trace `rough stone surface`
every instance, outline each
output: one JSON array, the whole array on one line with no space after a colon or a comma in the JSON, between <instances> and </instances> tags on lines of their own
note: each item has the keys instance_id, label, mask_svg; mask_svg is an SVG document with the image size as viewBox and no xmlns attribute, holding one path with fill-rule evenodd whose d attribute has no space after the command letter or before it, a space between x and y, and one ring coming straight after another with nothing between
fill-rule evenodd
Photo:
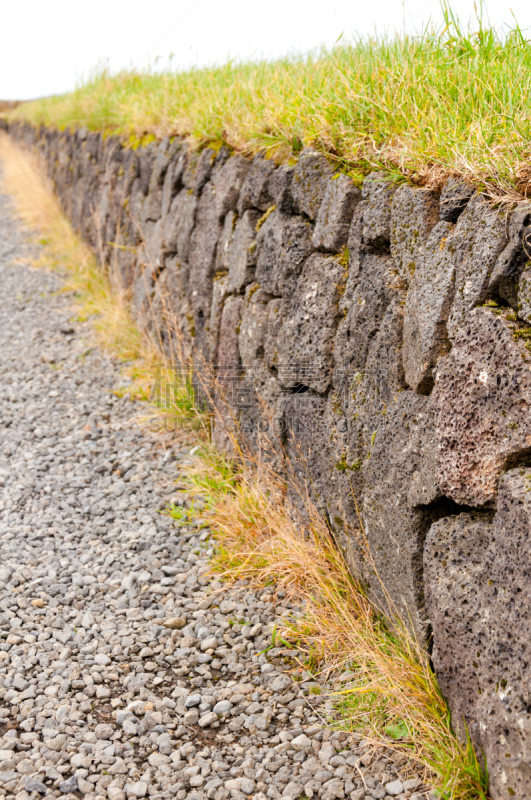
<instances>
[{"instance_id":1,"label":"rough stone surface","mask_svg":"<svg viewBox=\"0 0 531 800\"><path fill-rule=\"evenodd\" d=\"M469 202L476 192L475 187L463 179L454 177L449 177L445 183L441 194L439 208L440 219L455 224Z\"/></svg>"},{"instance_id":2,"label":"rough stone surface","mask_svg":"<svg viewBox=\"0 0 531 800\"><path fill-rule=\"evenodd\" d=\"M312 251L311 239L313 230L312 225L301 217L290 217L283 214L279 211L273 211L262 225L257 237L257 255L256 278L262 288L273 295L291 297L304 263Z\"/></svg>"},{"instance_id":3,"label":"rough stone surface","mask_svg":"<svg viewBox=\"0 0 531 800\"><path fill-rule=\"evenodd\" d=\"M272 198L276 208L280 213L289 214L295 213L293 198L291 192L291 187L294 171L294 167L285 165L282 165L274 171L270 177L268 184L268 191Z\"/></svg>"},{"instance_id":4,"label":"rough stone surface","mask_svg":"<svg viewBox=\"0 0 531 800\"><path fill-rule=\"evenodd\" d=\"M449 336L452 340L465 323L466 317L473 308L485 302L489 294L489 281L495 264L508 242L506 218L502 211L492 207L485 198L477 195L468 204L458 221L452 239L452 246L456 263L455 296L447 327Z\"/></svg>"},{"instance_id":5,"label":"rough stone surface","mask_svg":"<svg viewBox=\"0 0 531 800\"><path fill-rule=\"evenodd\" d=\"M426 641L428 630L424 604L423 565L424 541L432 511L429 507L440 497L437 481L434 434L428 409L428 399L409 391L403 391L375 429L366 455L365 486L362 497L364 529L370 552L369 571L366 578L373 595L382 609L392 617L397 614L404 619L416 611L411 623L420 641Z\"/></svg>"},{"instance_id":6,"label":"rough stone surface","mask_svg":"<svg viewBox=\"0 0 531 800\"><path fill-rule=\"evenodd\" d=\"M491 310L481 308L473 311L455 340L451 353L439 361L432 401L438 447L438 474L442 491L457 503L475 506L494 503L500 476L507 467L529 457L531 450L531 422L528 411L531 401L531 354L524 339L518 338L517 326Z\"/></svg>"},{"instance_id":7,"label":"rough stone surface","mask_svg":"<svg viewBox=\"0 0 531 800\"><path fill-rule=\"evenodd\" d=\"M521 273L517 292L517 308L519 317L529 323L531 323L531 267L526 267Z\"/></svg>"},{"instance_id":8,"label":"rough stone surface","mask_svg":"<svg viewBox=\"0 0 531 800\"><path fill-rule=\"evenodd\" d=\"M343 249L347 244L350 226L354 210L360 199L361 192L346 175L338 174L329 179L327 185L317 218L312 240L313 246L317 249L336 253Z\"/></svg>"},{"instance_id":9,"label":"rough stone surface","mask_svg":"<svg viewBox=\"0 0 531 800\"><path fill-rule=\"evenodd\" d=\"M370 174L363 183L362 192L363 213L362 234L364 243L373 248L386 250L389 248L391 232L391 217L392 201L397 188L389 179L385 173L376 172Z\"/></svg>"},{"instance_id":10,"label":"rough stone surface","mask_svg":"<svg viewBox=\"0 0 531 800\"><path fill-rule=\"evenodd\" d=\"M334 355L335 367L334 385L339 390L350 380L363 371L369 347L380 326L392 297L396 294L394 268L392 260L387 256L370 255L364 254L361 259L360 275L353 285L349 285L351 276L347 282L345 293L350 295L348 306L343 303L344 317L339 326L336 338Z\"/></svg>"},{"instance_id":11,"label":"rough stone surface","mask_svg":"<svg viewBox=\"0 0 531 800\"><path fill-rule=\"evenodd\" d=\"M451 236L454 226L447 222L440 222L433 230L420 255L413 275L411 279L406 301L404 325L404 344L403 355L406 383L416 391L424 394L433 387L433 370L439 357L449 351L450 347L446 327L447 321L455 291L455 263Z\"/></svg>"},{"instance_id":12,"label":"rough stone surface","mask_svg":"<svg viewBox=\"0 0 531 800\"><path fill-rule=\"evenodd\" d=\"M333 169L329 161L323 156L310 148L306 148L301 153L294 170L291 186L291 194L299 210L312 220L316 220L327 189L328 180L332 176Z\"/></svg>"},{"instance_id":13,"label":"rough stone surface","mask_svg":"<svg viewBox=\"0 0 531 800\"><path fill-rule=\"evenodd\" d=\"M213 179L213 185L215 196L215 205L218 217L220 220L224 218L228 211L236 209L239 196L243 183L250 167L250 162L241 155L235 155L228 159L225 164L221 167Z\"/></svg>"},{"instance_id":14,"label":"rough stone surface","mask_svg":"<svg viewBox=\"0 0 531 800\"><path fill-rule=\"evenodd\" d=\"M210 182L204 188L198 203L196 224L191 237L189 261L190 265L190 286L189 293L194 316L196 335L200 347L202 345L206 323L210 316L210 312L215 264L216 248L222 229L219 219L217 204L217 196Z\"/></svg>"},{"instance_id":15,"label":"rough stone surface","mask_svg":"<svg viewBox=\"0 0 531 800\"><path fill-rule=\"evenodd\" d=\"M391 211L391 252L397 268L404 282L408 285L418 266L422 251L431 231L439 219L439 199L438 194L430 190L417 189L407 185L403 185L398 188L393 197Z\"/></svg>"},{"instance_id":16,"label":"rough stone surface","mask_svg":"<svg viewBox=\"0 0 531 800\"><path fill-rule=\"evenodd\" d=\"M491 275L489 283L489 289L491 294L506 301L514 310L518 312L518 286L520 278L531 256L531 206L528 202L519 206L511 215L507 226L509 239L508 243L498 258Z\"/></svg>"},{"instance_id":17,"label":"rough stone surface","mask_svg":"<svg viewBox=\"0 0 531 800\"><path fill-rule=\"evenodd\" d=\"M491 795L496 798L527 797L529 784L529 733L531 726L528 683L525 679L530 656L528 631L530 602L528 578L530 561L529 544L531 470L524 468L509 470L501 479L496 510L492 523L478 512L456 516L436 523L429 532L425 556L429 611L434 629L434 659L454 717L460 716L459 730L464 739L463 719L479 748L484 752L489 769Z\"/></svg>"},{"instance_id":18,"label":"rough stone surface","mask_svg":"<svg viewBox=\"0 0 531 800\"><path fill-rule=\"evenodd\" d=\"M333 346L339 318L339 305L340 289L345 283L345 267L336 258L314 254L307 261L298 280L295 291L286 308L284 321L278 337L279 381L287 388L294 388L300 385L306 386L318 392L324 392L330 384L333 370Z\"/></svg>"},{"instance_id":19,"label":"rough stone surface","mask_svg":"<svg viewBox=\"0 0 531 800\"><path fill-rule=\"evenodd\" d=\"M470 736L478 746L481 740L477 719L477 707L479 683L477 627L483 612L484 590L482 582L486 552L492 540L492 516L482 512L470 512L444 518L432 525L427 536L424 557L427 612L434 632L434 642L432 656L441 688L452 710L455 727L461 738L465 740L467 725Z\"/></svg>"},{"instance_id":20,"label":"rough stone surface","mask_svg":"<svg viewBox=\"0 0 531 800\"><path fill-rule=\"evenodd\" d=\"M247 210L242 217L236 224L228 250L229 272L229 291L240 292L250 283L254 280L257 254L256 249L256 225L260 217L259 212Z\"/></svg>"},{"instance_id":21,"label":"rough stone surface","mask_svg":"<svg viewBox=\"0 0 531 800\"><path fill-rule=\"evenodd\" d=\"M238 212L240 216L248 209L258 209L265 212L275 201L271 193L271 185L272 177L275 171L275 166L274 161L256 157L253 161L243 183L239 197L238 204Z\"/></svg>"}]
</instances>

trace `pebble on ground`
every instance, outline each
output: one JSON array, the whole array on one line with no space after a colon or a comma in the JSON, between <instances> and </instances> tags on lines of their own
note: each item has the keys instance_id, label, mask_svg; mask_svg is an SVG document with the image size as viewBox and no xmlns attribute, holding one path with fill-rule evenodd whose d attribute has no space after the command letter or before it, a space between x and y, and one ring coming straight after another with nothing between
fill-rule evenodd
<instances>
[{"instance_id":1,"label":"pebble on ground","mask_svg":"<svg viewBox=\"0 0 531 800\"><path fill-rule=\"evenodd\" d=\"M189 498L175 490L180 467L191 449L165 442L135 422L140 408L112 391L124 383L119 364L94 346L89 324L74 319L74 297L59 293L61 277L28 265L38 250L16 220L8 198L0 194L0 413L2 418L0 458L0 798L87 800L163 799L256 800L298 798L419 799L429 793L418 777L403 772L405 757L372 746L358 736L326 728L331 709L326 690L307 675L294 683L281 648L270 650L272 625L288 608L267 588L256 592L242 586L224 587L207 571L213 545L206 528L183 526L162 512L170 499L186 506Z\"/></svg>"}]
</instances>

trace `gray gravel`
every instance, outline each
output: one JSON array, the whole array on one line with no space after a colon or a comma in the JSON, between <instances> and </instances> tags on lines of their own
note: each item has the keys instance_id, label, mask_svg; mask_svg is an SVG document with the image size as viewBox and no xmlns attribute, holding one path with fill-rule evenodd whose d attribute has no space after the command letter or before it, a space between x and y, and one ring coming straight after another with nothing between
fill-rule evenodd
<instances>
[{"instance_id":1,"label":"gray gravel","mask_svg":"<svg viewBox=\"0 0 531 800\"><path fill-rule=\"evenodd\" d=\"M58 293L61 278L23 264L36 251L13 217L7 197L0 196L0 414L2 421L0 448L0 737L0 798L81 797L91 800L138 798L278 799L283 798L418 798L425 789L411 773L399 773L405 759L350 735L325 728L331 707L326 688L301 671L296 682L286 672L293 664L288 650L270 649L272 626L290 608L266 589L254 593L244 586L225 588L208 574L208 558L213 553L208 528L179 526L161 512L170 499L185 506L190 500L175 488L180 466L189 456L189 450L155 437L135 422L139 406L111 391L124 382L118 365L93 346L88 325L73 318L72 297Z\"/></svg>"}]
</instances>

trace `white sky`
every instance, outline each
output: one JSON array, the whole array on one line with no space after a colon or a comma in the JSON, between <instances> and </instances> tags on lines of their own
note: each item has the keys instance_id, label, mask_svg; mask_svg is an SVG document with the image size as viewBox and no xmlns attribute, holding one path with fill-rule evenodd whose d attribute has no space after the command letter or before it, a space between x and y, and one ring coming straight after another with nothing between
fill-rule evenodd
<instances>
[{"instance_id":1,"label":"white sky","mask_svg":"<svg viewBox=\"0 0 531 800\"><path fill-rule=\"evenodd\" d=\"M126 68L144 67L158 59L158 66L165 66L173 52L173 67L202 66L234 59L280 56L295 52L306 52L321 45L333 44L342 33L344 40L377 31L418 30L431 19L438 22L442 19L439 0L289 0L106 0L23 0L0 0L0 99L26 99L70 90L98 65L106 64L113 71ZM485 7L491 22L500 25L512 21L511 9L501 0L486 0ZM521 27L526 28L531 38L531 5L528 0L514 0L511 7ZM474 0L454 0L453 5L464 22L473 15Z\"/></svg>"}]
</instances>

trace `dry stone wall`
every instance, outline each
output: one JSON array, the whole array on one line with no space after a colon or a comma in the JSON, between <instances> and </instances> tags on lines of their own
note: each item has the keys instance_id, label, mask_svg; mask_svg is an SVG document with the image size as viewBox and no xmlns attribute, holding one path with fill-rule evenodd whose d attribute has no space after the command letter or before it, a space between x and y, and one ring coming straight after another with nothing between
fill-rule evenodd
<instances>
[{"instance_id":1,"label":"dry stone wall","mask_svg":"<svg viewBox=\"0 0 531 800\"><path fill-rule=\"evenodd\" d=\"M132 151L115 139L84 131L60 132L12 124L10 135L39 155L70 220L130 298L134 318L162 344L169 359L184 342L199 372L215 373L226 394L216 409L216 441L229 444L228 427L259 449L282 470L289 464L292 499L303 486L326 516L354 571L388 616L400 615L433 653L433 663L461 737L468 729L478 751L486 754L493 798L527 798L531 781L531 412L531 268L528 263L531 206L525 203L512 212L494 207L469 185L451 177L440 192L391 183L383 173L368 175L360 189L321 155L307 148L295 166L279 166L259 156L251 161L224 148L193 153L181 140L166 140Z\"/></svg>"}]
</instances>

